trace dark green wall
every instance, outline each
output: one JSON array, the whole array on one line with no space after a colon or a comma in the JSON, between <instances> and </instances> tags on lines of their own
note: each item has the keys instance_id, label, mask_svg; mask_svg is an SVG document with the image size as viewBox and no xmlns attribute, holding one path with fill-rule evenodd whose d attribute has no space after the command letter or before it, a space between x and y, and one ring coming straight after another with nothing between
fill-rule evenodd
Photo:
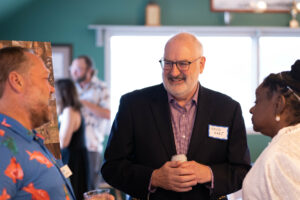
<instances>
[{"instance_id":1,"label":"dark green wall","mask_svg":"<svg viewBox=\"0 0 300 200\"><path fill-rule=\"evenodd\" d=\"M95 34L93 30L88 30L87 27L90 24L138 25L144 25L144 9L149 0L41 0L21 0L1 0L0 7L7 7L8 2L14 7L18 6L17 2L22 5L17 9L9 9L13 11L5 16L0 15L0 40L7 40L51 41L53 43L69 43L73 45L73 57L82 54L88 54L94 58L99 71L100 77L103 78L103 66L104 62L103 49L95 46ZM156 0L161 8L161 21L162 25L175 25L224 26L223 13L210 12L210 0ZM287 26L290 18L290 14L263 14L233 13L232 26Z\"/></svg>"},{"instance_id":2,"label":"dark green wall","mask_svg":"<svg viewBox=\"0 0 300 200\"><path fill-rule=\"evenodd\" d=\"M104 52L103 48L95 47L95 31L87 29L89 24L135 25L144 25L144 9L149 0L36 0L24 1L25 3L17 9L11 9L12 11L4 16L0 14L0 40L17 40L40 41L49 41L55 44L63 43L64 44L68 43L73 45L73 56L77 56L80 54L87 54L94 58L97 67L99 71L100 78L103 78ZM161 21L162 25L220 26L224 26L223 17L223 13L210 12L210 0L156 0L161 8ZM282 14L262 14L240 13L233 13L231 26L287 26L290 19L290 15L286 13ZM254 160L265 146L269 140L263 136L257 135L249 135L248 139L252 157ZM19 0L5 0L5 3L12 2L16 2Z\"/></svg>"},{"instance_id":3,"label":"dark green wall","mask_svg":"<svg viewBox=\"0 0 300 200\"><path fill-rule=\"evenodd\" d=\"M269 137L261 135L253 135L248 134L247 136L248 144L250 150L251 162L254 162L257 158L259 155L268 144L271 140Z\"/></svg>"}]
</instances>

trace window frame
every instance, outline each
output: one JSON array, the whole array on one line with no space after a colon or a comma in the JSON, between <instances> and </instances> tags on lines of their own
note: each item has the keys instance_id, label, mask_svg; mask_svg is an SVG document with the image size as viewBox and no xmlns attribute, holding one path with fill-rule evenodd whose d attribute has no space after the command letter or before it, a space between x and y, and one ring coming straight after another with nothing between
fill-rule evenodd
<instances>
[{"instance_id":1,"label":"window frame","mask_svg":"<svg viewBox=\"0 0 300 200\"><path fill-rule=\"evenodd\" d=\"M260 49L259 38L264 36L291 37L300 37L300 29L291 29L287 27L210 27L188 26L159 26L155 27L139 26L129 26L107 25L89 25L88 28L96 31L96 47L104 47L104 79L110 89L111 83L111 69L110 54L111 50L110 45L110 38L113 36L143 36L147 35L158 36L167 36L174 35L180 32L189 32L194 34L198 37L209 36L247 36L252 38L252 62L252 66L256 75L256 80L253 80L255 84L253 90L254 93L256 88L259 84L260 78L260 61L259 57ZM247 133L250 134L257 133L251 128L247 127Z\"/></svg>"}]
</instances>

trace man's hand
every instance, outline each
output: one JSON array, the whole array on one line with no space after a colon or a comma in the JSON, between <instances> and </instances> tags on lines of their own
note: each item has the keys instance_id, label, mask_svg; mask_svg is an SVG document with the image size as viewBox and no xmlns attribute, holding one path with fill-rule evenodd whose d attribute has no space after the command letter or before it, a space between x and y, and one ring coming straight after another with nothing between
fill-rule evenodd
<instances>
[{"instance_id":1,"label":"man's hand","mask_svg":"<svg viewBox=\"0 0 300 200\"><path fill-rule=\"evenodd\" d=\"M153 171L151 185L155 187L159 187L163 188L167 190L172 190L178 192L184 192L192 190L192 186L196 185L197 183L196 177L194 172L191 168L187 167L183 168L184 167L178 167L180 166L180 162L176 161L169 161L171 162L167 162L160 168Z\"/></svg>"},{"instance_id":2,"label":"man's hand","mask_svg":"<svg viewBox=\"0 0 300 200\"><path fill-rule=\"evenodd\" d=\"M201 164L194 161L189 161L185 162L181 162L179 167L185 169L190 170L188 171L193 171L194 175L196 176L197 182L198 183L204 183L211 182L212 180L212 176L210 167Z\"/></svg>"}]
</instances>

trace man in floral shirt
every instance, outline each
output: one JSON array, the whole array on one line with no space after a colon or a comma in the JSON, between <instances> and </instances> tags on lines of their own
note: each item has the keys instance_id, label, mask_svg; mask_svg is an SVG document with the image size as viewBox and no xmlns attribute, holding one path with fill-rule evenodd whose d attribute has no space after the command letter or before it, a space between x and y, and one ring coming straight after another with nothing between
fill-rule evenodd
<instances>
[{"instance_id":1,"label":"man in floral shirt","mask_svg":"<svg viewBox=\"0 0 300 200\"><path fill-rule=\"evenodd\" d=\"M0 48L0 160L0 200L6 200L11 199L18 200L31 199L35 200L39 199L48 200L70 200L75 199L67 173L63 173L61 162L55 159L51 153L45 148L42 137L32 129L40 126L45 123L49 122L51 113L48 105L49 99L54 90L48 81L49 73L42 60L37 56L20 47Z\"/></svg>"}]
</instances>

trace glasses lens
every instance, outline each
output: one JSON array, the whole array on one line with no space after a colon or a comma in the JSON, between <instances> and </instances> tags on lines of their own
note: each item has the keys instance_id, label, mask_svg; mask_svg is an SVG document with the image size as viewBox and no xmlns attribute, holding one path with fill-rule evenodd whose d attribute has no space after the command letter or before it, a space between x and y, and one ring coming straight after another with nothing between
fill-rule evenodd
<instances>
[{"instance_id":1,"label":"glasses lens","mask_svg":"<svg viewBox=\"0 0 300 200\"><path fill-rule=\"evenodd\" d=\"M173 62L169 61L164 61L164 69L171 69L173 64Z\"/></svg>"},{"instance_id":2,"label":"glasses lens","mask_svg":"<svg viewBox=\"0 0 300 200\"><path fill-rule=\"evenodd\" d=\"M159 62L160 62L161 66L164 70L171 70L174 64L176 64L176 65L179 69L180 70L184 71L188 70L190 65L193 62L187 61L177 61L175 62L161 59Z\"/></svg>"},{"instance_id":3,"label":"glasses lens","mask_svg":"<svg viewBox=\"0 0 300 200\"><path fill-rule=\"evenodd\" d=\"M180 61L176 63L178 64L177 65L180 69L181 70L187 70L190 64L190 62L186 61Z\"/></svg>"},{"instance_id":4,"label":"glasses lens","mask_svg":"<svg viewBox=\"0 0 300 200\"><path fill-rule=\"evenodd\" d=\"M170 70L172 68L173 62L169 61L161 60L159 61L161 65L161 67L165 70Z\"/></svg>"}]
</instances>

